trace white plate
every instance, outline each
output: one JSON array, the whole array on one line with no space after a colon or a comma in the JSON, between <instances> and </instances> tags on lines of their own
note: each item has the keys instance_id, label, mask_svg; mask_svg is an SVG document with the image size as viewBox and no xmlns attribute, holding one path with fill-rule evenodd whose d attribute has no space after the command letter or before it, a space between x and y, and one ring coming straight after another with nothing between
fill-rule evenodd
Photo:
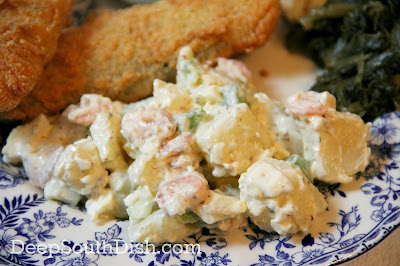
<instances>
[{"instance_id":1,"label":"white plate","mask_svg":"<svg viewBox=\"0 0 400 266\"><path fill-rule=\"evenodd\" d=\"M44 199L42 191L34 187L26 180L23 170L0 163L0 263L22 265L125 265L129 264L148 265L274 265L335 264L354 258L367 251L382 240L400 224L400 171L397 166L400 161L400 112L385 114L372 124L370 146L372 150L371 162L364 174L351 184L341 185L340 184L319 186L329 204L329 210L318 217L308 235L282 236L267 233L255 228L236 232L230 235L213 235L207 230L186 239L188 242L201 244L199 248L190 250L190 246L174 245L172 250L166 245L163 250L153 250L151 245L130 245L127 232L127 221L114 221L101 226L95 226L81 210ZM280 44L279 40L276 36L267 45L242 58L253 72L253 78L258 87L267 90L273 97L283 99L294 90L307 89L314 78L315 70L310 62L298 56L289 54ZM259 75L259 70L269 73L266 78Z\"/></svg>"},{"instance_id":2,"label":"white plate","mask_svg":"<svg viewBox=\"0 0 400 266\"><path fill-rule=\"evenodd\" d=\"M329 204L329 210L317 218L309 235L281 236L267 233L252 227L245 231L239 231L227 236L209 234L207 230L186 239L191 243L200 243L200 249L197 254L193 252L178 252L186 246L174 246L176 253L164 246L164 250L152 250L152 245L144 246L128 246L127 221L116 221L100 226L94 226L81 210L44 199L42 191L34 187L24 178L25 174L21 169L0 164L0 262L21 265L107 265L121 263L120 265L139 263L145 265L262 265L290 265L338 263L355 257L367 251L379 242L400 224L400 172L398 166L400 162L400 112L387 114L376 120L371 129L372 136L370 146L373 152L371 162L366 171L356 182L344 185L339 184L319 187L326 197ZM98 244L94 250L90 249L92 243ZM115 247L116 241L122 245ZM75 247L73 252L67 247Z\"/></svg>"}]
</instances>

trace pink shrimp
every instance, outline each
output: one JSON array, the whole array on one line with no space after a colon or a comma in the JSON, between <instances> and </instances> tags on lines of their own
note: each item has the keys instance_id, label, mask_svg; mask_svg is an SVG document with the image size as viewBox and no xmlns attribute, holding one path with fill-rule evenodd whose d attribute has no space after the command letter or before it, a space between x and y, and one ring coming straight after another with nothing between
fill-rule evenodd
<instances>
[{"instance_id":1,"label":"pink shrimp","mask_svg":"<svg viewBox=\"0 0 400 266\"><path fill-rule=\"evenodd\" d=\"M197 168L201 159L197 150L195 138L193 134L188 132L184 132L184 133L165 143L164 144L160 151L161 158L165 158L170 166L173 168L185 168L191 166Z\"/></svg>"},{"instance_id":2,"label":"pink shrimp","mask_svg":"<svg viewBox=\"0 0 400 266\"><path fill-rule=\"evenodd\" d=\"M301 93L297 94L295 98L291 100L289 104L288 109L291 114L299 117L319 115L325 115L328 110L330 106L326 106L322 99L320 94L316 92L308 91L310 92Z\"/></svg>"},{"instance_id":3,"label":"pink shrimp","mask_svg":"<svg viewBox=\"0 0 400 266\"><path fill-rule=\"evenodd\" d=\"M93 94L84 94L81 98L79 107L74 106L67 109L67 115L69 120L74 123L83 125L88 126L92 124L96 118L98 113L106 113L111 111L112 106L112 102L109 98L103 97L99 95Z\"/></svg>"},{"instance_id":4,"label":"pink shrimp","mask_svg":"<svg viewBox=\"0 0 400 266\"><path fill-rule=\"evenodd\" d=\"M200 205L204 203L210 195L210 190L208 186L208 183L204 176L197 172L189 172L178 178L171 181L167 181L161 184L158 190L156 198L159 207L171 216L179 215L183 214L189 210L193 209Z\"/></svg>"},{"instance_id":5,"label":"pink shrimp","mask_svg":"<svg viewBox=\"0 0 400 266\"><path fill-rule=\"evenodd\" d=\"M54 168L56 164L58 159L63 151L64 151L64 147L60 146L53 146L55 147L47 146L49 147L44 147L37 152L32 154L23 159L23 164L26 174L28 177L30 182L35 186L42 188L44 188L45 184L50 180L53 174Z\"/></svg>"},{"instance_id":6,"label":"pink shrimp","mask_svg":"<svg viewBox=\"0 0 400 266\"><path fill-rule=\"evenodd\" d=\"M149 137L156 137L160 141L164 140L170 137L175 134L176 129L176 125L171 114L167 110L163 108L154 108L142 106L138 106L125 114L122 120L121 125L122 129L121 130L122 135L128 140L128 142L134 146L139 147L143 145Z\"/></svg>"}]
</instances>

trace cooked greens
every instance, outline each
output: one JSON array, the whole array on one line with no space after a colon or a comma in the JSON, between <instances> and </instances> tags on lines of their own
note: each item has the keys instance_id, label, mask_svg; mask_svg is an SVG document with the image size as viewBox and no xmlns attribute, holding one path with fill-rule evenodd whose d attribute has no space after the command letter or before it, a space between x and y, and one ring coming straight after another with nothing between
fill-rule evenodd
<instances>
[{"instance_id":1,"label":"cooked greens","mask_svg":"<svg viewBox=\"0 0 400 266\"><path fill-rule=\"evenodd\" d=\"M384 113L400 109L400 0L369 1L365 0L328 0L327 4L323 7L312 11L309 15L301 19L299 24L291 24L286 39L287 46L291 51L303 52L312 58L323 70L312 89L319 92L327 90L337 98L337 110L342 111L348 111L358 114L366 121L370 121Z\"/></svg>"}]
</instances>

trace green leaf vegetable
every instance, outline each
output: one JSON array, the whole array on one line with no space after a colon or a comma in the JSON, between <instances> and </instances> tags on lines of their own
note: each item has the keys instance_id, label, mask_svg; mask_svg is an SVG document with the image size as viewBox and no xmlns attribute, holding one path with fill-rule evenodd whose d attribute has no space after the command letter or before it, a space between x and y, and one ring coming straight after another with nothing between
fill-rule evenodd
<instances>
[{"instance_id":1,"label":"green leaf vegetable","mask_svg":"<svg viewBox=\"0 0 400 266\"><path fill-rule=\"evenodd\" d=\"M357 0L328 0L327 4L323 7L312 11L309 15L301 19L299 24L292 24L286 37L286 44L290 50L304 53L312 58L323 70L312 90L320 92L329 91L337 98L337 110L342 111L348 111L358 114L366 121L371 121L384 113L400 109L400 0L385 0L379 1Z\"/></svg>"}]
</instances>

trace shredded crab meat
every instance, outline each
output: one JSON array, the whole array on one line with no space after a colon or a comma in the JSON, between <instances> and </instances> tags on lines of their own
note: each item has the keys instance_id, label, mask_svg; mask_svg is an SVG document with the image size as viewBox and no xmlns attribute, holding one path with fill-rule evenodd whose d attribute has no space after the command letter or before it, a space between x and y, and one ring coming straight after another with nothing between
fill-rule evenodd
<instances>
[{"instance_id":1,"label":"shredded crab meat","mask_svg":"<svg viewBox=\"0 0 400 266\"><path fill-rule=\"evenodd\" d=\"M112 102L109 98L103 97L99 95L93 94L84 94L81 98L79 107L74 105L72 105L66 110L68 119L73 123L82 125L86 126L90 126L94 121L99 113L107 113L111 111L112 107Z\"/></svg>"},{"instance_id":2,"label":"shredded crab meat","mask_svg":"<svg viewBox=\"0 0 400 266\"><path fill-rule=\"evenodd\" d=\"M146 141L148 139L152 137L160 141L160 142L170 137L175 134L176 129L176 125L171 114L164 108L154 108L142 106L138 106L125 114L122 120L121 125L121 133L133 147L141 147Z\"/></svg>"},{"instance_id":3,"label":"shredded crab meat","mask_svg":"<svg viewBox=\"0 0 400 266\"><path fill-rule=\"evenodd\" d=\"M178 178L171 181L166 181L160 185L159 189L157 193L156 198L158 204L160 208L171 216L181 215L185 213L189 210L192 210L206 201L210 194L210 190L208 186L208 183L204 176L197 172L190 172L185 174Z\"/></svg>"}]
</instances>

